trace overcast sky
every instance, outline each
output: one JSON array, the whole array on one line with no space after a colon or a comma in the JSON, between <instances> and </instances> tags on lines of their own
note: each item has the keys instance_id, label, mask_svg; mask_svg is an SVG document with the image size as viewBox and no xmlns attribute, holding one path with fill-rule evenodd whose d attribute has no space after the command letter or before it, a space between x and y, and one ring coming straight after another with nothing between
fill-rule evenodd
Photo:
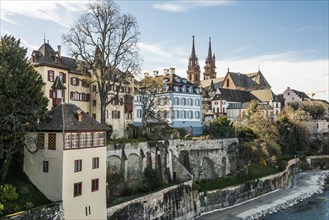
<instances>
[{"instance_id":1,"label":"overcast sky","mask_svg":"<svg viewBox=\"0 0 329 220\"><path fill-rule=\"evenodd\" d=\"M222 1L114 1L120 6L122 13L128 13L136 17L141 34L139 46L143 60L142 72L151 72L156 69L162 72L164 68L175 67L178 75L186 77L188 59L191 52L192 40L192 35L195 35L195 44L200 66L203 72L204 63L208 50L209 37L211 37L212 49L216 56L217 76L224 77L229 67L230 71L245 73L254 72L260 69L272 87L273 91L277 94L281 93L288 87L308 93L317 92L315 98L329 100L329 63L328 34L329 6L327 1L236 1L232 0ZM55 50L62 42L62 36L84 11L88 1L55 1L51 0L35 1L17 1L1 0L1 35L10 34L21 39L22 45L28 48L29 57L33 49L38 49L42 44L45 36ZM66 53L65 47L62 47L62 54Z\"/></svg>"}]
</instances>

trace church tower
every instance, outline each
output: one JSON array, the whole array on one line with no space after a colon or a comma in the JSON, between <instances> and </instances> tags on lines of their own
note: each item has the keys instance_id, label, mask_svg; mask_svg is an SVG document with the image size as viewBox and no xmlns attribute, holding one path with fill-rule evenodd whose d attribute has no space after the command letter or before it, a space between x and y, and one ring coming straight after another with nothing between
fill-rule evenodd
<instances>
[{"instance_id":1,"label":"church tower","mask_svg":"<svg viewBox=\"0 0 329 220\"><path fill-rule=\"evenodd\" d=\"M211 38L209 38L209 42L208 55L205 62L205 66L204 68L205 70L203 74L204 74L204 80L211 79L215 79L216 77L216 73L215 68L216 70L215 61L215 55L212 54L211 45Z\"/></svg>"},{"instance_id":2,"label":"church tower","mask_svg":"<svg viewBox=\"0 0 329 220\"><path fill-rule=\"evenodd\" d=\"M200 85L200 68L197 56L196 55L194 41L194 36L193 34L192 50L191 55L189 58L187 74L187 77L188 81L196 85Z\"/></svg>"}]
</instances>

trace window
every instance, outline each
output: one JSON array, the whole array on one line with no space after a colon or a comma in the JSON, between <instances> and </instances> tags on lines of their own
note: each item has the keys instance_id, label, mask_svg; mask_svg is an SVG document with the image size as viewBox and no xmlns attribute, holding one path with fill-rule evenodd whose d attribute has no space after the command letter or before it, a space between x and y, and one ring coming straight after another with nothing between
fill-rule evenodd
<instances>
[{"instance_id":1,"label":"window","mask_svg":"<svg viewBox=\"0 0 329 220\"><path fill-rule=\"evenodd\" d=\"M71 148L71 133L66 133L65 136L65 149L67 149Z\"/></svg>"},{"instance_id":2,"label":"window","mask_svg":"<svg viewBox=\"0 0 329 220\"><path fill-rule=\"evenodd\" d=\"M48 136L48 149L51 150L56 150L56 134L54 133L50 133Z\"/></svg>"},{"instance_id":3,"label":"window","mask_svg":"<svg viewBox=\"0 0 329 220\"><path fill-rule=\"evenodd\" d=\"M37 136L37 149L44 149L44 134L42 133L38 133Z\"/></svg>"},{"instance_id":4,"label":"window","mask_svg":"<svg viewBox=\"0 0 329 220\"><path fill-rule=\"evenodd\" d=\"M99 133L97 132L95 132L93 136L93 146L96 147L99 145Z\"/></svg>"},{"instance_id":5,"label":"window","mask_svg":"<svg viewBox=\"0 0 329 220\"><path fill-rule=\"evenodd\" d=\"M82 182L78 182L80 183L75 183L74 186L74 197L76 197L82 195Z\"/></svg>"},{"instance_id":6,"label":"window","mask_svg":"<svg viewBox=\"0 0 329 220\"><path fill-rule=\"evenodd\" d=\"M100 190L99 189L99 179L92 179L91 184L91 190L92 192Z\"/></svg>"},{"instance_id":7,"label":"window","mask_svg":"<svg viewBox=\"0 0 329 220\"><path fill-rule=\"evenodd\" d=\"M92 169L100 168L99 167L99 157L94 157L96 158L92 158Z\"/></svg>"},{"instance_id":8,"label":"window","mask_svg":"<svg viewBox=\"0 0 329 220\"><path fill-rule=\"evenodd\" d=\"M82 171L82 161L80 158L79 160L75 160L74 163L74 172L78 172Z\"/></svg>"},{"instance_id":9,"label":"window","mask_svg":"<svg viewBox=\"0 0 329 220\"><path fill-rule=\"evenodd\" d=\"M195 100L195 105L198 106L200 106L200 100L198 99Z\"/></svg>"},{"instance_id":10,"label":"window","mask_svg":"<svg viewBox=\"0 0 329 220\"><path fill-rule=\"evenodd\" d=\"M181 103L184 107L186 104L186 99L184 98L182 98Z\"/></svg>"},{"instance_id":11,"label":"window","mask_svg":"<svg viewBox=\"0 0 329 220\"><path fill-rule=\"evenodd\" d=\"M71 85L75 86L79 86L79 79L75 77L71 77Z\"/></svg>"},{"instance_id":12,"label":"window","mask_svg":"<svg viewBox=\"0 0 329 220\"><path fill-rule=\"evenodd\" d=\"M189 107L190 106L193 106L193 100L190 98L188 102Z\"/></svg>"},{"instance_id":13,"label":"window","mask_svg":"<svg viewBox=\"0 0 329 220\"><path fill-rule=\"evenodd\" d=\"M66 83L66 74L62 72L60 72L59 75L59 79L60 79L62 83Z\"/></svg>"},{"instance_id":14,"label":"window","mask_svg":"<svg viewBox=\"0 0 329 220\"><path fill-rule=\"evenodd\" d=\"M175 96L174 103L175 105L179 105L179 99L176 97Z\"/></svg>"},{"instance_id":15,"label":"window","mask_svg":"<svg viewBox=\"0 0 329 220\"><path fill-rule=\"evenodd\" d=\"M47 172L48 174L49 168L49 162L47 161L43 161L43 172Z\"/></svg>"},{"instance_id":16,"label":"window","mask_svg":"<svg viewBox=\"0 0 329 220\"><path fill-rule=\"evenodd\" d=\"M115 119L120 119L120 111L112 111L112 118Z\"/></svg>"},{"instance_id":17,"label":"window","mask_svg":"<svg viewBox=\"0 0 329 220\"><path fill-rule=\"evenodd\" d=\"M86 133L82 132L83 133L80 133L79 137L80 135L80 141L79 139L80 143L79 144L81 148L87 147L86 146Z\"/></svg>"},{"instance_id":18,"label":"window","mask_svg":"<svg viewBox=\"0 0 329 220\"><path fill-rule=\"evenodd\" d=\"M86 135L86 147L92 147L92 133L91 132L87 132Z\"/></svg>"},{"instance_id":19,"label":"window","mask_svg":"<svg viewBox=\"0 0 329 220\"><path fill-rule=\"evenodd\" d=\"M94 112L92 115L92 118L96 120L96 114Z\"/></svg>"},{"instance_id":20,"label":"window","mask_svg":"<svg viewBox=\"0 0 329 220\"><path fill-rule=\"evenodd\" d=\"M200 112L198 110L195 115L196 120L197 119L200 119Z\"/></svg>"},{"instance_id":21,"label":"window","mask_svg":"<svg viewBox=\"0 0 329 220\"><path fill-rule=\"evenodd\" d=\"M48 81L53 82L54 80L54 71L50 70L48 72Z\"/></svg>"},{"instance_id":22,"label":"window","mask_svg":"<svg viewBox=\"0 0 329 220\"><path fill-rule=\"evenodd\" d=\"M137 111L137 118L141 118L141 110L139 108Z\"/></svg>"},{"instance_id":23,"label":"window","mask_svg":"<svg viewBox=\"0 0 329 220\"><path fill-rule=\"evenodd\" d=\"M96 92L97 87L95 86L97 85L93 85L92 87L92 91L95 92Z\"/></svg>"},{"instance_id":24,"label":"window","mask_svg":"<svg viewBox=\"0 0 329 220\"><path fill-rule=\"evenodd\" d=\"M188 116L189 119L193 119L193 112L191 111L189 111Z\"/></svg>"},{"instance_id":25,"label":"window","mask_svg":"<svg viewBox=\"0 0 329 220\"><path fill-rule=\"evenodd\" d=\"M108 110L105 110L105 118L108 119L109 118L108 114Z\"/></svg>"},{"instance_id":26,"label":"window","mask_svg":"<svg viewBox=\"0 0 329 220\"><path fill-rule=\"evenodd\" d=\"M182 119L185 119L186 117L186 113L183 109L181 116L182 116Z\"/></svg>"},{"instance_id":27,"label":"window","mask_svg":"<svg viewBox=\"0 0 329 220\"><path fill-rule=\"evenodd\" d=\"M99 132L99 146L104 146L105 144L105 132Z\"/></svg>"},{"instance_id":28,"label":"window","mask_svg":"<svg viewBox=\"0 0 329 220\"><path fill-rule=\"evenodd\" d=\"M87 81L88 80L81 80L82 84L82 87L88 88L89 86L89 85Z\"/></svg>"},{"instance_id":29,"label":"window","mask_svg":"<svg viewBox=\"0 0 329 220\"><path fill-rule=\"evenodd\" d=\"M227 79L226 83L226 87L229 87L229 79Z\"/></svg>"},{"instance_id":30,"label":"window","mask_svg":"<svg viewBox=\"0 0 329 220\"><path fill-rule=\"evenodd\" d=\"M72 139L71 142L71 147L74 148L78 148L78 144L79 140L78 137L78 133L72 133L71 136L72 134L71 139Z\"/></svg>"},{"instance_id":31,"label":"window","mask_svg":"<svg viewBox=\"0 0 329 220\"><path fill-rule=\"evenodd\" d=\"M179 119L179 111L176 111L175 118Z\"/></svg>"},{"instance_id":32,"label":"window","mask_svg":"<svg viewBox=\"0 0 329 220\"><path fill-rule=\"evenodd\" d=\"M94 101L92 102L94 107L96 106L96 100L92 100Z\"/></svg>"}]
</instances>

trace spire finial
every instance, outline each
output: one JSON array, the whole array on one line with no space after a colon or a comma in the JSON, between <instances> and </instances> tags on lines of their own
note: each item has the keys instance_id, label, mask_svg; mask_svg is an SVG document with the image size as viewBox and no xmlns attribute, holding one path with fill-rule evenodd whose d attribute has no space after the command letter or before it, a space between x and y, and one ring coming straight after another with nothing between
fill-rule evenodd
<instances>
[{"instance_id":1,"label":"spire finial","mask_svg":"<svg viewBox=\"0 0 329 220\"><path fill-rule=\"evenodd\" d=\"M44 35L44 42L45 44L45 40L46 36L45 38L45 32Z\"/></svg>"},{"instance_id":2,"label":"spire finial","mask_svg":"<svg viewBox=\"0 0 329 220\"><path fill-rule=\"evenodd\" d=\"M229 66L227 69L228 73L229 71Z\"/></svg>"},{"instance_id":3,"label":"spire finial","mask_svg":"<svg viewBox=\"0 0 329 220\"><path fill-rule=\"evenodd\" d=\"M260 72L260 65L258 65L258 72Z\"/></svg>"}]
</instances>

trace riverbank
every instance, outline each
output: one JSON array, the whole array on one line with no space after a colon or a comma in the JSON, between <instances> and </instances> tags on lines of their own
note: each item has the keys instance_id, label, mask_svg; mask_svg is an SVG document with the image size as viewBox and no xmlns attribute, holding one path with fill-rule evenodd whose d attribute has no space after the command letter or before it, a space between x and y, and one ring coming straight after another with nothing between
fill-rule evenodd
<instances>
[{"instance_id":1,"label":"riverbank","mask_svg":"<svg viewBox=\"0 0 329 220\"><path fill-rule=\"evenodd\" d=\"M297 174L291 178L290 183L287 187L280 189L274 191L261 196L233 206L222 209L215 210L207 213L204 213L199 217L195 219L201 220L205 219L209 220L226 219L257 219L267 214L270 214L286 208L295 204L315 194L322 192L325 179L329 177L329 171L310 171L306 172Z\"/></svg>"}]
</instances>

